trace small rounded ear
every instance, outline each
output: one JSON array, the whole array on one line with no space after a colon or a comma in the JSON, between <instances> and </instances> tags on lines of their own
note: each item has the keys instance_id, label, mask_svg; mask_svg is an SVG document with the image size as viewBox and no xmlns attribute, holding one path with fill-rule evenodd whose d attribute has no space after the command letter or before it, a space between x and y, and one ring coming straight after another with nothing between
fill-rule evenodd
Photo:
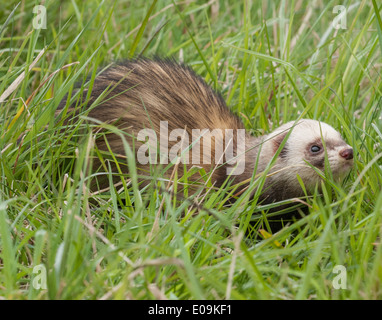
<instances>
[{"instance_id":1,"label":"small rounded ear","mask_svg":"<svg viewBox=\"0 0 382 320\"><path fill-rule=\"evenodd\" d=\"M273 153L274 154L277 152L283 142L289 131L286 131L276 135L271 141L272 141ZM286 154L286 145L284 144L283 148L280 152L279 156L283 158Z\"/></svg>"}]
</instances>

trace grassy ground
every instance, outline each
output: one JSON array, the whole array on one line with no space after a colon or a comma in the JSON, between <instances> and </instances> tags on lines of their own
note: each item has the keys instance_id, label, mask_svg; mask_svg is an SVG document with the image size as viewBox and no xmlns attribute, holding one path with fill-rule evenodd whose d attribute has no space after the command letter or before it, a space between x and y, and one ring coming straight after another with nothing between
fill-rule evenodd
<instances>
[{"instance_id":1,"label":"grassy ground","mask_svg":"<svg viewBox=\"0 0 382 320\"><path fill-rule=\"evenodd\" d=\"M382 23L377 1L343 1L346 11L343 29L333 28L335 1L183 1L46 1L46 29L33 28L33 22L41 23L33 9L33 0L1 4L0 22L0 298L13 299L381 299L382 263L381 228L382 224L382 150L381 77ZM296 119L299 115L324 121L338 129L356 153L354 169L341 186L327 179L322 197L317 194L308 200L310 214L263 241L255 240L256 231L267 228L266 211L270 208L260 206L245 193L232 204L228 202L223 190L204 192L192 200L171 196L166 190L167 182L159 179L139 190L135 174L111 190L91 193L88 188L87 157L93 153L91 135L80 138L80 120L70 136L62 134L59 129L62 124L54 119L54 111L65 94L71 94L75 83L84 83L90 75L89 87L98 71L113 61L140 56L172 56L187 63L213 87L220 91L233 111L241 116L248 129L256 135L271 131L283 122ZM22 144L17 144L18 137L25 132ZM128 164L134 173L134 163Z\"/></svg>"}]
</instances>

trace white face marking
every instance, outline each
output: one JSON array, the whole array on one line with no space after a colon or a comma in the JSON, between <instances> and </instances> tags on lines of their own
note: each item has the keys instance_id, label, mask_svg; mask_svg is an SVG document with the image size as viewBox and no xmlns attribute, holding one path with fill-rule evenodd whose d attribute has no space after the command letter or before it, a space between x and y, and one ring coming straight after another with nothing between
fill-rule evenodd
<instances>
[{"instance_id":1,"label":"white face marking","mask_svg":"<svg viewBox=\"0 0 382 320\"><path fill-rule=\"evenodd\" d=\"M283 180L291 182L293 181L297 182L296 177L297 173L302 178L305 184L313 186L320 181L320 177L307 163L309 163L323 172L325 171L325 149L322 140L325 142L326 150L331 172L335 178L342 178L351 168L353 163L352 159L346 159L339 154L343 150L350 150L351 148L342 138L338 131L329 125L315 120L303 119L297 123L293 122L289 122L283 125L270 134L269 137L275 137L276 140L279 134L285 134L288 130L292 128L291 132L278 161L279 167L288 168L283 174ZM316 152L311 151L319 149Z\"/></svg>"}]
</instances>

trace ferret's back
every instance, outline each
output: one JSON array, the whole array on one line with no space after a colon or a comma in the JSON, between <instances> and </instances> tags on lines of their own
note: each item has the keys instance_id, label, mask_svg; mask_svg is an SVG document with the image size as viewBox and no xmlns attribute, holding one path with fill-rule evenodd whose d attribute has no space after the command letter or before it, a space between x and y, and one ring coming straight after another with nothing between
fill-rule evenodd
<instances>
[{"instance_id":1,"label":"ferret's back","mask_svg":"<svg viewBox=\"0 0 382 320\"><path fill-rule=\"evenodd\" d=\"M159 141L167 140L169 146L163 145L164 150L160 149L160 154L170 154L177 141L168 138L167 134L163 135L161 130L163 122L167 123L167 133L177 129L186 130L188 136L194 138L193 129L212 131L219 128L224 135L226 128L233 131L232 145L237 146L237 129L244 129L244 125L239 118L232 113L221 96L206 84L204 80L188 67L168 59L162 60L139 59L118 64L107 69L95 78L89 100L85 102L84 108L91 108L88 114L90 118L116 126L128 133L125 137L130 145L134 147L136 152L144 144L143 140L137 138L142 129L153 129ZM217 157L221 161L222 155L215 152L215 145L224 145L225 136L212 136L210 141L208 137L199 138L203 148L191 148L190 153L190 158L204 159L204 155L211 154L210 162L197 161L197 165L202 166L208 173L214 166ZM121 155L125 154L123 143L118 135L107 133L107 144L104 138L100 137L96 139L98 149L108 151L110 147L114 154ZM226 169L221 166L214 169L211 181L218 181L217 185L221 185L226 177ZM140 163L139 168L143 173L148 173L150 169L149 164ZM88 96L87 88L83 90L81 101ZM95 158L93 168L101 167L99 161ZM189 163L186 168L191 168L195 163ZM61 108L67 103L64 99L61 104ZM232 154L236 157L236 147ZM156 140L152 141L157 148ZM194 179L200 180L200 175Z\"/></svg>"},{"instance_id":2,"label":"ferret's back","mask_svg":"<svg viewBox=\"0 0 382 320\"><path fill-rule=\"evenodd\" d=\"M110 68L98 76L95 80L89 105L106 89L110 92L103 100L104 102L92 110L89 115L103 121L110 121L114 118L120 118L129 123L134 130L153 126L155 130L160 121L168 121L170 130L177 129L223 129L227 128L232 129L244 128L242 123L227 107L223 98L204 82L205 81L186 66L178 64L169 59L165 60L157 60L139 59L132 61L128 61Z\"/></svg>"}]
</instances>

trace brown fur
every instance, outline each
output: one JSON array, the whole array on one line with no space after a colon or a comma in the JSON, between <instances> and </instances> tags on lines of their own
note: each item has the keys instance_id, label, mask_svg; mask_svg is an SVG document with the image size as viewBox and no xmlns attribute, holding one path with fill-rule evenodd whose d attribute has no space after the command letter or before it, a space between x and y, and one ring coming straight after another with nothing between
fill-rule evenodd
<instances>
[{"instance_id":1,"label":"brown fur","mask_svg":"<svg viewBox=\"0 0 382 320\"><path fill-rule=\"evenodd\" d=\"M206 83L189 68L169 60L157 60L139 59L114 66L105 71L95 79L90 99L85 105L90 107L103 92L108 91L101 103L89 110L88 117L113 124L132 135L126 135L127 141L137 149L143 144L133 139L141 129L150 128L159 134L160 130L159 121L168 121L168 131L181 128L186 130L191 138L193 129L233 129L234 155L237 146L236 130L245 128L243 124L229 109L220 95L212 90ZM317 182L314 171L303 161L307 160L319 169L324 170L323 156L312 155L309 148L312 142L322 145L321 136L317 131L318 122L307 120L297 124L292 133L296 132L295 137L291 135L279 156L271 172L282 171L267 178L263 194L260 200L267 203L304 195L296 178L298 173L307 184L313 188L312 181ZM258 155L260 144L262 149L257 166L257 174L264 170L294 123L289 123L269 135L256 138L246 133L245 171L240 175L232 177L237 183L252 177ZM226 166L216 166L213 160L211 164L200 164L208 173L213 169L211 180L218 188L227 179ZM332 148L350 148L327 124L323 133L328 132L327 149ZM124 155L125 151L122 142L118 136L108 133L107 139L114 153ZM288 162L299 147L304 149L296 163L301 167L283 170L292 163ZM150 165L138 165L141 175L149 175ZM104 138L98 138L97 147L101 150L107 150ZM300 142L299 137L305 138L306 132L314 131L315 135L304 141ZM218 137L212 140L211 150L212 154L211 159L214 160L214 147L217 142ZM63 100L57 113L66 105L66 100ZM169 149L175 145L177 141L169 143ZM332 162L344 160L340 156ZM201 180L196 174L193 179ZM191 169L192 164L188 164L186 168ZM107 186L107 180L100 185ZM86 89L81 97L86 97ZM190 150L190 160L194 151ZM200 145L204 144L203 137Z\"/></svg>"}]
</instances>

